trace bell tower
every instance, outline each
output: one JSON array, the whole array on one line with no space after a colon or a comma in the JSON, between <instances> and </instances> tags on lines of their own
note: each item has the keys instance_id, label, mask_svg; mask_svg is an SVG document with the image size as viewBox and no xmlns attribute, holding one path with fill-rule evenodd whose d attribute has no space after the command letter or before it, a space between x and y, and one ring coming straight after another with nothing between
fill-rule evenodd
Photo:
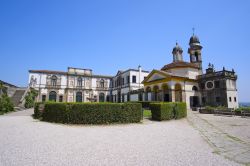
<instances>
[{"instance_id":1,"label":"bell tower","mask_svg":"<svg viewBox=\"0 0 250 166\"><path fill-rule=\"evenodd\" d=\"M181 47L179 46L177 42L176 41L176 46L174 47L172 52L173 56L173 62L179 62L183 61L183 56L182 55L183 51Z\"/></svg>"},{"instance_id":2,"label":"bell tower","mask_svg":"<svg viewBox=\"0 0 250 166\"><path fill-rule=\"evenodd\" d=\"M189 41L189 47L188 52L190 56L190 62L193 63L197 64L197 65L201 71L202 73L202 59L201 52L203 47L201 45L198 37L193 33L193 34Z\"/></svg>"}]
</instances>

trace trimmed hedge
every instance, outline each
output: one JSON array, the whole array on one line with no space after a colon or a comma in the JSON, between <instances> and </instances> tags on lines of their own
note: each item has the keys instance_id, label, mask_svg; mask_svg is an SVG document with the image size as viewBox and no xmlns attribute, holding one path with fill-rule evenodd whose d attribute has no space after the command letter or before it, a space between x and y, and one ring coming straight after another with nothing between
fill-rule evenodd
<instances>
[{"instance_id":1,"label":"trimmed hedge","mask_svg":"<svg viewBox=\"0 0 250 166\"><path fill-rule=\"evenodd\" d=\"M150 108L150 104L153 103L158 103L160 102L152 101L132 101L129 103L140 103L142 106L142 108L146 109Z\"/></svg>"},{"instance_id":2,"label":"trimmed hedge","mask_svg":"<svg viewBox=\"0 0 250 166\"><path fill-rule=\"evenodd\" d=\"M174 111L174 117L175 119L179 119L187 117L187 108L186 103L179 102L175 104Z\"/></svg>"},{"instance_id":3,"label":"trimmed hedge","mask_svg":"<svg viewBox=\"0 0 250 166\"><path fill-rule=\"evenodd\" d=\"M174 115L174 114L173 110L175 105L172 103L151 103L150 106L151 111L152 115L152 119L155 120L161 121L164 120L168 120L173 119Z\"/></svg>"},{"instance_id":4,"label":"trimmed hedge","mask_svg":"<svg viewBox=\"0 0 250 166\"><path fill-rule=\"evenodd\" d=\"M142 115L142 109L141 104L135 103L45 103L44 111L39 111L36 105L35 117L39 116L44 121L60 123L81 124L98 124L121 123L136 123L141 121Z\"/></svg>"},{"instance_id":5,"label":"trimmed hedge","mask_svg":"<svg viewBox=\"0 0 250 166\"><path fill-rule=\"evenodd\" d=\"M186 103L176 103L178 102L174 103L168 102L166 103L163 102L159 103L152 103L151 102L150 107L152 114L152 119L155 120L159 121L166 120L175 119L179 119L183 118L187 116L187 112Z\"/></svg>"}]
</instances>

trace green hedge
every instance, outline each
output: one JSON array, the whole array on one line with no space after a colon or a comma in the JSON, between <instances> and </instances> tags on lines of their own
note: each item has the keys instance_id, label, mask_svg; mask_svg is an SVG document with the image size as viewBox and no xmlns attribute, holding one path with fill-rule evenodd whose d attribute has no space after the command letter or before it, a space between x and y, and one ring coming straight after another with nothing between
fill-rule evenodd
<instances>
[{"instance_id":1,"label":"green hedge","mask_svg":"<svg viewBox=\"0 0 250 166\"><path fill-rule=\"evenodd\" d=\"M186 103L179 102L175 104L174 111L174 117L175 119L179 119L187 117L187 108Z\"/></svg>"},{"instance_id":2,"label":"green hedge","mask_svg":"<svg viewBox=\"0 0 250 166\"><path fill-rule=\"evenodd\" d=\"M129 103L140 103L142 106L142 108L146 109L150 108L150 104L153 103L158 103L160 102L152 101L132 101Z\"/></svg>"},{"instance_id":3,"label":"green hedge","mask_svg":"<svg viewBox=\"0 0 250 166\"><path fill-rule=\"evenodd\" d=\"M53 122L60 123L83 124L98 124L121 123L136 123L141 121L142 115L142 109L141 104L135 103L45 103L44 111L40 112L35 109L35 115L40 116L43 121Z\"/></svg>"},{"instance_id":4,"label":"green hedge","mask_svg":"<svg viewBox=\"0 0 250 166\"><path fill-rule=\"evenodd\" d=\"M151 102L150 107L152 114L152 119L155 120L161 121L164 120L176 119L180 119L186 117L187 115L186 103L174 103L168 102L166 103L162 102L160 103L152 103Z\"/></svg>"}]
</instances>

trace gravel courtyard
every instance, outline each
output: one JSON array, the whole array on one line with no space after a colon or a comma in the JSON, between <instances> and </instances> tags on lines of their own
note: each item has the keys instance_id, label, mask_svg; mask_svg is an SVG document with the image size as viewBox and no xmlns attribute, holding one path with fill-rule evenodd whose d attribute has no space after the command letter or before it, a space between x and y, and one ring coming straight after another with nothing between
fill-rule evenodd
<instances>
[{"instance_id":1,"label":"gravel courtyard","mask_svg":"<svg viewBox=\"0 0 250 166\"><path fill-rule=\"evenodd\" d=\"M32 166L49 165L53 166L76 165L113 165L117 166L124 165L179 165L198 165L239 165L219 155L209 145L196 129L185 119L176 121L162 122L154 122L146 120L143 124L133 124L119 125L97 126L70 125L53 124L36 120L31 117L33 110L27 110L23 111L17 112L0 116L0 166Z\"/></svg>"}]
</instances>

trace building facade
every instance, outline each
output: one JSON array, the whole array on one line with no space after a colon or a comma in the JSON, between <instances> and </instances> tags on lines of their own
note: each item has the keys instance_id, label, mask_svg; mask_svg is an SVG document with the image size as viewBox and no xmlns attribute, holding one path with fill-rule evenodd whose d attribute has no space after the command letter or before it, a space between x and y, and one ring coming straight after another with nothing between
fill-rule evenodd
<instances>
[{"instance_id":1,"label":"building facade","mask_svg":"<svg viewBox=\"0 0 250 166\"><path fill-rule=\"evenodd\" d=\"M45 101L68 102L125 102L130 101L130 91L136 90L143 87L142 80L147 76L149 72L143 71L139 66L138 70L134 69L130 69L123 72L122 71L118 71L117 75L113 77L111 76L98 75L94 75L90 69L82 69L69 67L67 72L58 71L38 70L29 70L29 87L37 89L38 93L37 101Z\"/></svg>"},{"instance_id":2,"label":"building facade","mask_svg":"<svg viewBox=\"0 0 250 166\"><path fill-rule=\"evenodd\" d=\"M190 62L185 62L182 55L183 51L181 47L177 43L172 52L173 56L173 62L164 66L161 70L153 70L143 82L144 86L144 91L145 101L155 101L178 102L186 102L188 109L209 105L210 106L225 106L229 108L239 108L237 89L236 84L237 76L233 70L228 72L224 67L222 71L216 71L211 63L205 73L203 73L202 67L202 47L199 40L198 36L194 35L190 38L188 51L190 59Z\"/></svg>"}]
</instances>

